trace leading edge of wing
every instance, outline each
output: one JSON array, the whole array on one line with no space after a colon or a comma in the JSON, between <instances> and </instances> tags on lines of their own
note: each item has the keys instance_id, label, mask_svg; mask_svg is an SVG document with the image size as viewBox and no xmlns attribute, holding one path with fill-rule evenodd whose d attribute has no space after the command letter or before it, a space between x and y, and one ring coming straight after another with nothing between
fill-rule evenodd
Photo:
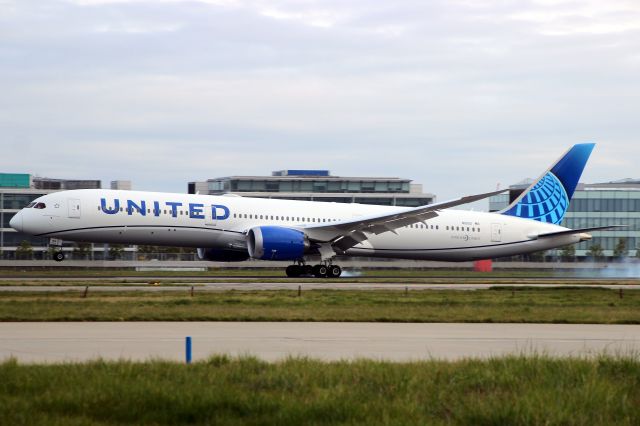
<instances>
[{"instance_id":1,"label":"leading edge of wing","mask_svg":"<svg viewBox=\"0 0 640 426\"><path fill-rule=\"evenodd\" d=\"M351 219L325 224L297 228L306 233L310 239L327 242L355 231L372 234L378 234L386 232L392 232L404 226L425 221L438 215L437 211L460 205L466 204L487 198L504 192L507 190L499 190L490 192L465 196L455 199L407 209L403 209L376 215L355 217Z\"/></svg>"}]
</instances>

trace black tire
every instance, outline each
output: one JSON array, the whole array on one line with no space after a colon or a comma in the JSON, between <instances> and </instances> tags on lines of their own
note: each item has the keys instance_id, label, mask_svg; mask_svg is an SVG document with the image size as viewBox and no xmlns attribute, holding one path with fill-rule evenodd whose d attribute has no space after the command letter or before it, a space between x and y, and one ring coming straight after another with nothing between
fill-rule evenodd
<instances>
[{"instance_id":1,"label":"black tire","mask_svg":"<svg viewBox=\"0 0 640 426\"><path fill-rule=\"evenodd\" d=\"M59 251L53 254L53 259L58 262L62 262L65 258L65 254L63 252Z\"/></svg>"},{"instance_id":2,"label":"black tire","mask_svg":"<svg viewBox=\"0 0 640 426\"><path fill-rule=\"evenodd\" d=\"M342 272L341 268L337 265L333 265L329 267L328 276L330 278L339 278Z\"/></svg>"},{"instance_id":3,"label":"black tire","mask_svg":"<svg viewBox=\"0 0 640 426\"><path fill-rule=\"evenodd\" d=\"M309 265L303 265L302 268L302 273L301 275L307 276L311 276L314 274L313 271L313 266Z\"/></svg>"},{"instance_id":4,"label":"black tire","mask_svg":"<svg viewBox=\"0 0 640 426\"><path fill-rule=\"evenodd\" d=\"M313 275L317 278L323 278L327 277L328 269L325 265L320 264L318 265L313 266Z\"/></svg>"},{"instance_id":5,"label":"black tire","mask_svg":"<svg viewBox=\"0 0 640 426\"><path fill-rule=\"evenodd\" d=\"M298 277L300 276L302 271L300 267L297 265L289 265L286 269L286 273L287 277Z\"/></svg>"}]
</instances>

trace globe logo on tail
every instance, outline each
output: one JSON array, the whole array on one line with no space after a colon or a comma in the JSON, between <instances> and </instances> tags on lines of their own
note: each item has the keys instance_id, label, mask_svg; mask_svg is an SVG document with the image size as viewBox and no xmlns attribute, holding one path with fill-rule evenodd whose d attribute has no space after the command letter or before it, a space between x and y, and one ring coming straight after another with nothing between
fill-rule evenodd
<instances>
[{"instance_id":1,"label":"globe logo on tail","mask_svg":"<svg viewBox=\"0 0 640 426\"><path fill-rule=\"evenodd\" d=\"M518 203L509 210L506 214L539 221L557 224L561 222L569 206L569 199L565 190L561 182L552 172L548 172L535 186L528 191Z\"/></svg>"}]
</instances>

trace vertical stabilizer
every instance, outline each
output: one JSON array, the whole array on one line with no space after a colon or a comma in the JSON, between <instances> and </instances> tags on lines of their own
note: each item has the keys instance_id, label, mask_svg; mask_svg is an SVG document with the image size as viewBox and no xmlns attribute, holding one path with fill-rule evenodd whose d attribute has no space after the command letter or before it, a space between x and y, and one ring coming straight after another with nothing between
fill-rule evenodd
<instances>
[{"instance_id":1,"label":"vertical stabilizer","mask_svg":"<svg viewBox=\"0 0 640 426\"><path fill-rule=\"evenodd\" d=\"M560 224L569 206L570 201L589 157L595 145L591 143L575 144L550 168L505 209L500 213L549 223Z\"/></svg>"}]
</instances>

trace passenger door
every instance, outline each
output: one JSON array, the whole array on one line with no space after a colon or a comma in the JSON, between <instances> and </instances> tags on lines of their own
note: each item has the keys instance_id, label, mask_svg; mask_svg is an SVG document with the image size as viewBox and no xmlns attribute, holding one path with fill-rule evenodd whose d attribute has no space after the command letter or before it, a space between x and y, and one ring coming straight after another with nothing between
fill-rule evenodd
<instances>
[{"instance_id":1,"label":"passenger door","mask_svg":"<svg viewBox=\"0 0 640 426\"><path fill-rule=\"evenodd\" d=\"M491 241L494 242L501 242L502 238L501 237L501 228L502 228L501 224L497 223L493 223L492 225L491 223Z\"/></svg>"},{"instance_id":2,"label":"passenger door","mask_svg":"<svg viewBox=\"0 0 640 426\"><path fill-rule=\"evenodd\" d=\"M68 217L71 218L80 218L81 216L81 204L79 199L68 199Z\"/></svg>"}]
</instances>

